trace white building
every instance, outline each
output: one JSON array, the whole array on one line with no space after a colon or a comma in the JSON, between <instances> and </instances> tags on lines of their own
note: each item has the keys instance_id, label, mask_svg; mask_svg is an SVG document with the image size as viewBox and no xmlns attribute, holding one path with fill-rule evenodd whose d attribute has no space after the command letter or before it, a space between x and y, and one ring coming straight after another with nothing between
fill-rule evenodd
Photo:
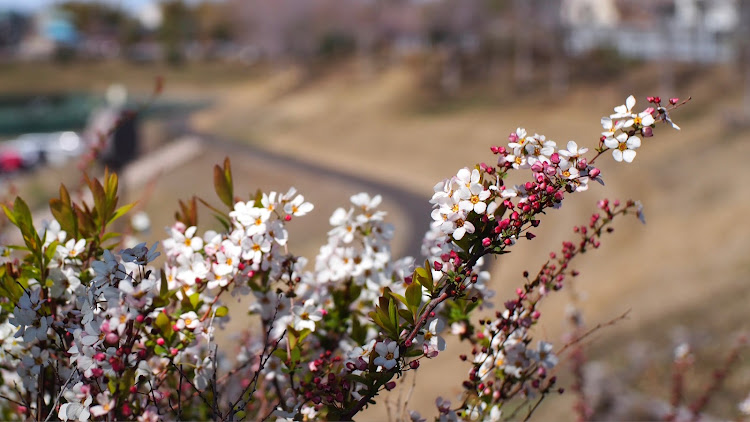
<instances>
[{"instance_id":1,"label":"white building","mask_svg":"<svg viewBox=\"0 0 750 422\"><path fill-rule=\"evenodd\" d=\"M561 7L561 18L567 29L566 48L571 54L578 55L597 49L613 49L623 56L647 60L666 59L688 62L725 62L733 60L737 54L734 34L740 24L739 0L564 0Z\"/></svg>"}]
</instances>

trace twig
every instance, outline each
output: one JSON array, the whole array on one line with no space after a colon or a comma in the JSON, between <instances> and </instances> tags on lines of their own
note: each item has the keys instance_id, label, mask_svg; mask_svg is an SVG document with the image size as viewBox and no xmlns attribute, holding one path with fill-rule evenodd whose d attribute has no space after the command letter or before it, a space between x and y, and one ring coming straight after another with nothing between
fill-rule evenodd
<instances>
[{"instance_id":1,"label":"twig","mask_svg":"<svg viewBox=\"0 0 750 422\"><path fill-rule=\"evenodd\" d=\"M712 382L708 385L701 396L690 406L690 410L692 413L692 421L698 421L700 417L700 413L707 405L712 397L721 387L724 380L729 373L731 366L738 360L740 350L747 344L747 339L742 337L733 348L730 352L721 368L714 371Z\"/></svg>"},{"instance_id":2,"label":"twig","mask_svg":"<svg viewBox=\"0 0 750 422\"><path fill-rule=\"evenodd\" d=\"M51 409L54 410L57 406L57 405L65 390L65 389L70 381L73 377L74 375L78 373L78 369L77 368L73 370L68 378L61 388L59 393L54 402ZM45 420L45 422L49 421L49 420L54 412L52 410L47 416Z\"/></svg>"},{"instance_id":3,"label":"twig","mask_svg":"<svg viewBox=\"0 0 750 422\"><path fill-rule=\"evenodd\" d=\"M177 404L178 406L176 418L178 421L181 419L182 407L182 402L181 397L182 387L184 376L182 369L182 364L180 365L179 376L180 374L177 389Z\"/></svg>"},{"instance_id":4,"label":"twig","mask_svg":"<svg viewBox=\"0 0 750 422\"><path fill-rule=\"evenodd\" d=\"M412 380L412 384L403 403L403 407L401 413L402 416L407 414L407 407L410 400L416 388L416 378L418 373L416 368L413 372ZM400 396L399 399L400 401Z\"/></svg>"},{"instance_id":5,"label":"twig","mask_svg":"<svg viewBox=\"0 0 750 422\"><path fill-rule=\"evenodd\" d=\"M4 395L0 394L0 398L3 399L4 399L19 406L26 407L27 407L26 404L23 403L10 398Z\"/></svg>"},{"instance_id":6,"label":"twig","mask_svg":"<svg viewBox=\"0 0 750 422\"><path fill-rule=\"evenodd\" d=\"M545 398L546 398L547 394L543 393L539 399L534 405L534 406L530 408L527 414L523 420L525 422L527 422L531 417L534 412Z\"/></svg>"},{"instance_id":7,"label":"twig","mask_svg":"<svg viewBox=\"0 0 750 422\"><path fill-rule=\"evenodd\" d=\"M230 404L227 415L225 416L220 414L222 420L225 420L229 416L233 415L234 409L243 399L243 396L249 392L252 385L252 391L250 397L256 391L258 379L268 360L272 357L273 353L278 347L278 345L285 336L287 331L285 329L277 341L269 351L264 361L263 357L269 345L270 334L277 317L280 301L280 299L265 334L265 339L263 351L261 353L259 361L259 366L256 372L254 373L253 378L246 388L241 393L235 402ZM240 410L244 409L247 403L243 403ZM287 346L289 345L289 341L287 341Z\"/></svg>"},{"instance_id":8,"label":"twig","mask_svg":"<svg viewBox=\"0 0 750 422\"><path fill-rule=\"evenodd\" d=\"M595 332L603 328L614 325L620 321L627 318L631 310L629 309L622 314L604 323L599 323L594 327L590 329L580 336L579 336L565 344L555 353L558 355L560 355L571 346L576 344L580 342Z\"/></svg>"},{"instance_id":9,"label":"twig","mask_svg":"<svg viewBox=\"0 0 750 422\"><path fill-rule=\"evenodd\" d=\"M174 363L170 364L176 369L177 369L180 374L181 378L185 378L184 379L195 391L199 393L198 395L208 407L212 409L212 411L216 411L215 410L211 403L209 403L208 399L202 394L200 394L200 391L190 379L190 378L186 376L182 370L181 366L179 367L174 364Z\"/></svg>"}]
</instances>

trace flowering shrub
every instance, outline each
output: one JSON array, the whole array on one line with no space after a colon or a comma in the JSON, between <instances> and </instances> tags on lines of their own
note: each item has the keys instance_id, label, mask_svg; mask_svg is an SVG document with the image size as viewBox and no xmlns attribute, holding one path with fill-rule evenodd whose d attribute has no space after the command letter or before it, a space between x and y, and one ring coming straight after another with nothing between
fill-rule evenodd
<instances>
[{"instance_id":1,"label":"flowering shrub","mask_svg":"<svg viewBox=\"0 0 750 422\"><path fill-rule=\"evenodd\" d=\"M330 218L331 230L313 265L289 252L287 224L314 209L298 192L260 192L245 202L234 197L230 161L214 168L214 184L224 210L199 200L214 211L224 230L198 232L196 199L182 203L161 247L142 244L121 251L111 225L129 210L130 204L118 208L117 177L106 172L102 180L86 178L94 203L74 202L64 186L49 205L55 219L37 231L25 202L19 198L4 213L22 234L24 246L2 246L0 336L2 419L24 418L72 420L105 419L171 420L175 419L256 420L271 418L349 420L374 401L381 391L394 388L397 379L445 350L448 332L471 344L471 366L460 403L437 399L439 420L495 420L515 417L504 405L517 396L536 401L529 415L544 397L559 390L554 373L561 348L532 338L532 328L540 318L539 303L577 273L569 265L574 257L596 247L615 217L632 213L643 219L640 203L602 200L588 223L576 228L577 242L565 242L536 275L528 275L522 287L490 319L471 319L476 311L493 307L488 272L482 270L484 256L508 254L515 242L531 238L547 209L560 207L567 196L587 189L592 181L603 183L595 161L610 150L614 160L629 162L660 120L672 124L667 109L677 107L677 98L664 108L659 98L648 97L651 106L637 113L633 96L602 121L604 132L592 153L572 141L560 149L555 142L520 128L510 135L508 146L491 147L498 164L465 168L434 186L432 222L423 242L424 261L392 258L390 243L394 231L378 208L382 197L361 193L351 197L351 207L337 209ZM234 359L218 351L214 331L228 320L227 296L253 296L248 312L259 324L244 334ZM505 179L519 169L529 178L514 186ZM154 260L162 254L164 263L154 267Z\"/></svg>"}]
</instances>

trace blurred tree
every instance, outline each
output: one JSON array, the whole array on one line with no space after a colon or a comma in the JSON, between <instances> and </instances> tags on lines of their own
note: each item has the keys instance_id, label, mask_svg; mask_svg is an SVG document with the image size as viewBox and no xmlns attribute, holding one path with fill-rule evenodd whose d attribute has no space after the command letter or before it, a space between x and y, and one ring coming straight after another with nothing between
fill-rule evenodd
<instances>
[{"instance_id":1,"label":"blurred tree","mask_svg":"<svg viewBox=\"0 0 750 422\"><path fill-rule=\"evenodd\" d=\"M740 68L743 74L744 80L744 90L743 113L745 118L750 118L750 0L739 0L739 9L740 19L738 27L739 29L736 35L738 43L737 48Z\"/></svg>"},{"instance_id":2,"label":"blurred tree","mask_svg":"<svg viewBox=\"0 0 750 422\"><path fill-rule=\"evenodd\" d=\"M233 29L231 25L231 19L232 11L226 3L206 2L200 2L191 10L196 26L196 33L197 39L204 43L223 42L229 41L233 39Z\"/></svg>"},{"instance_id":3,"label":"blurred tree","mask_svg":"<svg viewBox=\"0 0 750 422\"><path fill-rule=\"evenodd\" d=\"M60 4L59 7L70 14L77 29L84 33L90 33L99 32L107 30L115 30L133 18L117 7L106 4L84 1L65 1Z\"/></svg>"},{"instance_id":4,"label":"blurred tree","mask_svg":"<svg viewBox=\"0 0 750 422\"><path fill-rule=\"evenodd\" d=\"M190 8L181 0L167 0L160 3L163 19L159 32L159 38L163 46L167 62L172 65L178 65L183 63L185 56L184 50L188 41L194 39L196 29Z\"/></svg>"},{"instance_id":5,"label":"blurred tree","mask_svg":"<svg viewBox=\"0 0 750 422\"><path fill-rule=\"evenodd\" d=\"M120 8L109 4L77 0L60 2L59 7L70 15L77 30L87 39L114 40L121 46L127 46L138 40L142 29L136 19Z\"/></svg>"}]
</instances>

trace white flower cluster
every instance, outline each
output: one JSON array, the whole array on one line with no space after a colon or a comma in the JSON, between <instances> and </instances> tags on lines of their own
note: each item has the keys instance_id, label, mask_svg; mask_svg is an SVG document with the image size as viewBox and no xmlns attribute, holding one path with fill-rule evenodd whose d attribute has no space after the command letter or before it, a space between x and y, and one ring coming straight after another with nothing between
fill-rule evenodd
<instances>
[{"instance_id":1,"label":"white flower cluster","mask_svg":"<svg viewBox=\"0 0 750 422\"><path fill-rule=\"evenodd\" d=\"M194 291L196 282L206 282L209 290L227 287L237 276L248 277L259 271L269 271L275 279L283 272L288 234L284 223L294 216L302 216L313 210L313 205L304 201L304 197L296 195L296 191L294 187L284 194L273 192L267 194L263 193L259 201L237 202L229 215L233 229L229 233L207 232L201 237L195 237L196 227L188 227L178 222L170 230L171 238L163 241L168 260L166 270L171 289L178 285L187 287L188 294ZM234 288L243 288L243 283L235 283Z\"/></svg>"},{"instance_id":2,"label":"white flower cluster","mask_svg":"<svg viewBox=\"0 0 750 422\"><path fill-rule=\"evenodd\" d=\"M372 197L366 193L359 193L350 198L353 207L348 209L338 208L330 218L330 224L334 227L329 232L328 243L322 247L316 259L315 278L320 284L335 286L351 281L358 286L364 287L357 303L374 301L381 295L384 287L389 287L396 292L404 292L403 280L413 270L413 259L409 257L393 261L390 244L394 231L393 226L384 222L385 212L376 210L382 200L380 195Z\"/></svg>"},{"instance_id":3,"label":"white flower cluster","mask_svg":"<svg viewBox=\"0 0 750 422\"><path fill-rule=\"evenodd\" d=\"M653 114L655 109L650 107L640 113L633 111L636 101L635 97L631 95L626 99L625 104L618 106L614 108L614 113L608 117L604 117L600 120L604 130L602 134L604 138L604 145L608 148L612 149L612 154L614 159L619 162L624 161L629 163L633 161L636 155L636 149L641 146L641 136L650 136L651 127L656 122ZM672 124L675 129L680 129L676 125Z\"/></svg>"},{"instance_id":4,"label":"white flower cluster","mask_svg":"<svg viewBox=\"0 0 750 422\"><path fill-rule=\"evenodd\" d=\"M507 377L512 377L523 381L532 379L540 368L544 371L554 368L558 362L551 343L540 341L535 349L528 347L531 341L528 331L523 325L531 319L526 309L517 309L511 312L507 310L503 313L502 318L485 325L481 338L486 339L486 346L483 351L475 355L474 359L476 375L483 381L503 379ZM513 327L509 332L503 329L509 321ZM527 394L531 394L531 388Z\"/></svg>"}]
</instances>

